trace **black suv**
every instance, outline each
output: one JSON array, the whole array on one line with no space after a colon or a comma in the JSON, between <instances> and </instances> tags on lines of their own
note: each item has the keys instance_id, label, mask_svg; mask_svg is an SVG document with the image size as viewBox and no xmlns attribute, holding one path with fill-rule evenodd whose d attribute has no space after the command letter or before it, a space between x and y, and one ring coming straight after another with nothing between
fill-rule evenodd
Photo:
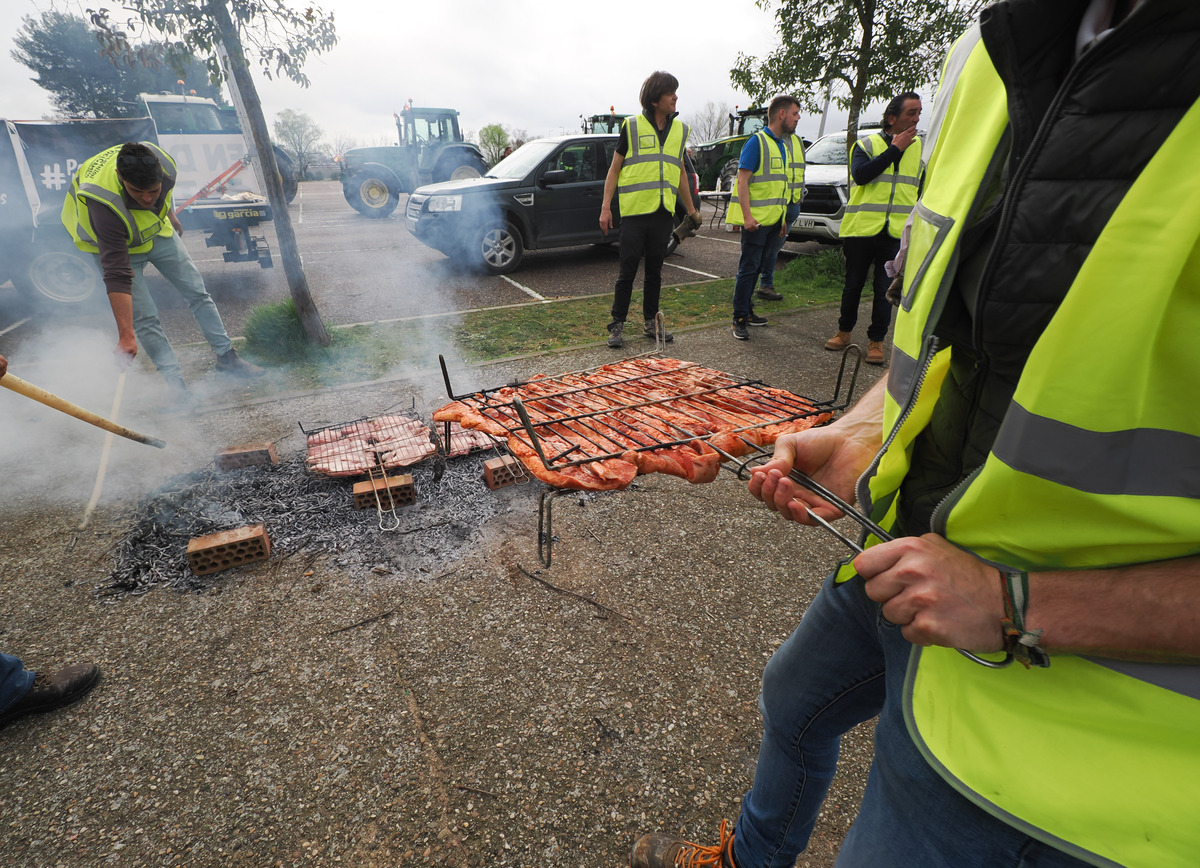
<instances>
[{"instance_id":1,"label":"black suv","mask_svg":"<svg viewBox=\"0 0 1200 868\"><path fill-rule=\"evenodd\" d=\"M406 227L419 241L450 256L493 274L505 274L518 268L526 250L615 242L618 236L615 225L605 237L599 230L599 217L605 179L619 136L587 134L540 139L529 142L497 164L483 177L421 186L410 195L405 212ZM614 196L614 224L620 225Z\"/></svg>"}]
</instances>

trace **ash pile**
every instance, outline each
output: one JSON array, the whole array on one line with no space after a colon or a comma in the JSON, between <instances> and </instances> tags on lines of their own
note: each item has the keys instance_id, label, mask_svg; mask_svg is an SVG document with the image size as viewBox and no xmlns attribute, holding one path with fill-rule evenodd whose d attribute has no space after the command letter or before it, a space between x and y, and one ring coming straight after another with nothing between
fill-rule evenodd
<instances>
[{"instance_id":1,"label":"ash pile","mask_svg":"<svg viewBox=\"0 0 1200 868\"><path fill-rule=\"evenodd\" d=\"M400 578L433 577L448 570L460 555L480 540L484 522L533 497L535 486L519 485L491 492L483 482L487 453L476 453L441 464L427 462L409 468L417 494L415 503L395 510L401 525L393 531L382 531L376 509L355 509L351 487L343 480L309 472L303 455L271 463L223 471L213 466L172 478L140 502L128 515L128 533L114 546L112 571L107 582L95 590L103 598L143 594L161 585L181 591L201 591L221 582L229 570L198 576L190 569L186 551L190 538L263 522L270 538L271 560L297 555L328 555L326 565L346 571L352 577L393 574Z\"/></svg>"}]
</instances>

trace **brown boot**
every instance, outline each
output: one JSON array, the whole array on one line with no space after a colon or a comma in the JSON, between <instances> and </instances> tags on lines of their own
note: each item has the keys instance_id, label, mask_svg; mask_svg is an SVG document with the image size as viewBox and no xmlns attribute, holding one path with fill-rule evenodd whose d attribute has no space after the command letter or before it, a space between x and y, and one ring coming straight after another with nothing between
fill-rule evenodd
<instances>
[{"instance_id":1,"label":"brown boot","mask_svg":"<svg viewBox=\"0 0 1200 868\"><path fill-rule=\"evenodd\" d=\"M838 331L835 335L825 343L824 348L831 351L840 351L850 344L851 333L846 331Z\"/></svg>"},{"instance_id":2,"label":"brown boot","mask_svg":"<svg viewBox=\"0 0 1200 868\"><path fill-rule=\"evenodd\" d=\"M727 822L722 820L719 830L719 842L715 845L702 845L658 833L643 835L634 845L630 859L630 868L736 868L733 858L734 833L727 831Z\"/></svg>"},{"instance_id":3,"label":"brown boot","mask_svg":"<svg viewBox=\"0 0 1200 868\"><path fill-rule=\"evenodd\" d=\"M0 728L27 715L47 712L74 702L81 698L94 687L100 677L100 671L93 663L71 665L52 673L39 669L28 692L0 714Z\"/></svg>"},{"instance_id":4,"label":"brown boot","mask_svg":"<svg viewBox=\"0 0 1200 868\"><path fill-rule=\"evenodd\" d=\"M865 358L866 363L873 365L882 365L884 361L883 341L869 341L868 351Z\"/></svg>"}]
</instances>

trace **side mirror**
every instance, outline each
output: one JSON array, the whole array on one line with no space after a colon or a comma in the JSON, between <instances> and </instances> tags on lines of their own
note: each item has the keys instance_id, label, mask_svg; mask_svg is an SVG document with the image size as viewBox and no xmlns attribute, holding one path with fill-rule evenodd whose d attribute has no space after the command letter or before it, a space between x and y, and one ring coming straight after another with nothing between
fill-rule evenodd
<instances>
[{"instance_id":1,"label":"side mirror","mask_svg":"<svg viewBox=\"0 0 1200 868\"><path fill-rule=\"evenodd\" d=\"M569 178L567 171L559 169L546 171L541 177L539 182L541 186L547 186L564 183L568 182Z\"/></svg>"}]
</instances>

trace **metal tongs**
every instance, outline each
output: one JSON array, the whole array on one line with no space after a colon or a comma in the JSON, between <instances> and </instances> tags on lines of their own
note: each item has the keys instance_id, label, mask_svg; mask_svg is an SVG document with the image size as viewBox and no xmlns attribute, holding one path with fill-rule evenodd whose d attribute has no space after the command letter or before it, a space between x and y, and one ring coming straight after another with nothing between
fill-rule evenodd
<instances>
[{"instance_id":1,"label":"metal tongs","mask_svg":"<svg viewBox=\"0 0 1200 868\"><path fill-rule=\"evenodd\" d=\"M834 505L866 531L884 542L892 541L894 537L853 506L803 472L792 468L787 476L803 487ZM861 553L865 550L859 543L844 534L829 522L805 506L806 511L813 520L840 540L856 553ZM1008 666L1014 661L1014 654L1006 650L1004 660L990 660L958 647L957 652L974 662L989 668L1000 669ZM742 462L717 447L712 446L722 457L737 462L739 466L738 475L740 479L747 462ZM742 436L743 441L759 456L773 455Z\"/></svg>"}]
</instances>

